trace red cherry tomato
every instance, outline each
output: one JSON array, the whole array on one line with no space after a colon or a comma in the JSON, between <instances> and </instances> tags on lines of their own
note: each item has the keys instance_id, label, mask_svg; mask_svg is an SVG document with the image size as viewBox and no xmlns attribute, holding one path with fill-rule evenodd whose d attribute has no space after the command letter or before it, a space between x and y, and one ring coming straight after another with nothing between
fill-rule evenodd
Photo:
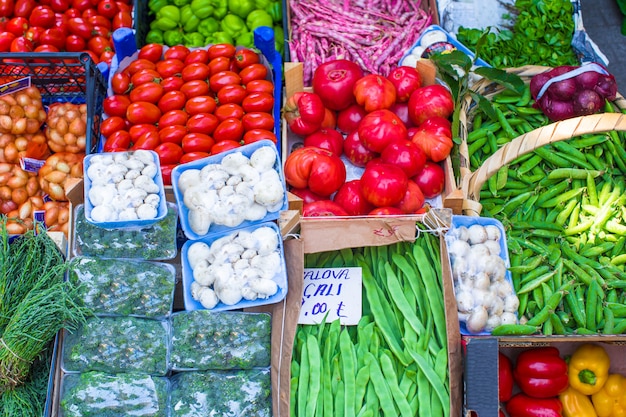
<instances>
[{"instance_id":1,"label":"red cherry tomato","mask_svg":"<svg viewBox=\"0 0 626 417\"><path fill-rule=\"evenodd\" d=\"M0 34L0 51L5 52L11 51L10 50L10 46L12 42L16 37L13 33L7 32L3 32L1 33Z\"/></svg>"},{"instance_id":2,"label":"red cherry tomato","mask_svg":"<svg viewBox=\"0 0 626 417\"><path fill-rule=\"evenodd\" d=\"M170 76L180 75L185 66L184 62L182 60L174 58L166 58L156 62L156 70L163 78L172 77Z\"/></svg>"},{"instance_id":3,"label":"red cherry tomato","mask_svg":"<svg viewBox=\"0 0 626 417\"><path fill-rule=\"evenodd\" d=\"M163 86L165 92L176 91L181 91L181 87L182 87L184 83L180 77L176 76L165 77L161 82L162 87Z\"/></svg>"},{"instance_id":4,"label":"red cherry tomato","mask_svg":"<svg viewBox=\"0 0 626 417\"><path fill-rule=\"evenodd\" d=\"M68 25L68 29L70 33L81 37L86 40L90 39L93 33L93 25L89 24L86 20L80 17L79 17L69 19L67 25Z\"/></svg>"},{"instance_id":5,"label":"red cherry tomato","mask_svg":"<svg viewBox=\"0 0 626 417\"><path fill-rule=\"evenodd\" d=\"M131 86L131 82L130 75L125 72L116 72L111 78L110 82L112 90L114 94L125 94L129 92Z\"/></svg>"},{"instance_id":6,"label":"red cherry tomato","mask_svg":"<svg viewBox=\"0 0 626 417\"><path fill-rule=\"evenodd\" d=\"M249 93L244 99L242 103L242 107L245 112L272 112L274 107L274 96L271 94L263 92L257 93Z\"/></svg>"},{"instance_id":7,"label":"red cherry tomato","mask_svg":"<svg viewBox=\"0 0 626 417\"><path fill-rule=\"evenodd\" d=\"M188 133L187 128L181 125L171 125L160 128L159 133L159 138L162 143L171 142L180 145L183 139Z\"/></svg>"},{"instance_id":8,"label":"red cherry tomato","mask_svg":"<svg viewBox=\"0 0 626 417\"><path fill-rule=\"evenodd\" d=\"M144 134L149 132L158 133L158 129L156 125L152 124L140 123L142 124L135 124L131 126L128 130L133 142L137 142Z\"/></svg>"},{"instance_id":9,"label":"red cherry tomato","mask_svg":"<svg viewBox=\"0 0 626 417\"><path fill-rule=\"evenodd\" d=\"M230 44L223 43L221 44L214 44L208 48L209 60L211 60L219 56L223 56L229 58L233 58L236 52L236 48Z\"/></svg>"},{"instance_id":10,"label":"red cherry tomato","mask_svg":"<svg viewBox=\"0 0 626 417\"><path fill-rule=\"evenodd\" d=\"M23 36L27 29L28 29L29 25L28 19L25 17L15 17L11 19L6 23L5 30L15 35L16 37Z\"/></svg>"},{"instance_id":11,"label":"red cherry tomato","mask_svg":"<svg viewBox=\"0 0 626 417\"><path fill-rule=\"evenodd\" d=\"M254 80L265 80L268 74L268 69L264 64L258 63L254 63L256 64L251 64L247 66L239 71L239 75L243 84L246 84Z\"/></svg>"},{"instance_id":12,"label":"red cherry tomato","mask_svg":"<svg viewBox=\"0 0 626 417\"><path fill-rule=\"evenodd\" d=\"M241 143L237 141L231 140L223 140L214 144L212 148L211 149L211 154L217 154L233 149L235 149L241 146Z\"/></svg>"},{"instance_id":13,"label":"red cherry tomato","mask_svg":"<svg viewBox=\"0 0 626 417\"><path fill-rule=\"evenodd\" d=\"M268 130L262 129L253 129L244 133L243 140L244 144L248 144L262 140L269 140L276 144L277 140L276 135L272 132Z\"/></svg>"},{"instance_id":14,"label":"red cherry tomato","mask_svg":"<svg viewBox=\"0 0 626 417\"><path fill-rule=\"evenodd\" d=\"M30 26L36 26L47 29L53 27L55 23L55 12L50 6L44 5L36 5L33 9L29 17L28 16Z\"/></svg>"},{"instance_id":15,"label":"red cherry tomato","mask_svg":"<svg viewBox=\"0 0 626 417\"><path fill-rule=\"evenodd\" d=\"M193 132L185 135L182 139L182 148L185 153L194 152L210 152L212 147L215 143L214 139L210 136L206 134L202 133L193 133Z\"/></svg>"},{"instance_id":16,"label":"red cherry tomato","mask_svg":"<svg viewBox=\"0 0 626 417\"><path fill-rule=\"evenodd\" d=\"M154 150L158 155L161 164L165 165L174 164L178 164L184 152L180 145L169 142L165 142L167 143L162 143L155 147Z\"/></svg>"},{"instance_id":17,"label":"red cherry tomato","mask_svg":"<svg viewBox=\"0 0 626 417\"><path fill-rule=\"evenodd\" d=\"M239 141L242 139L244 132L243 126L241 120L236 118L229 118L221 121L215 129L213 133L214 139L218 142L225 140Z\"/></svg>"},{"instance_id":18,"label":"red cherry tomato","mask_svg":"<svg viewBox=\"0 0 626 417\"><path fill-rule=\"evenodd\" d=\"M182 62L184 62L187 56L190 52L189 48L183 45L176 45L169 48L165 51L163 56L165 60L170 59L178 59Z\"/></svg>"},{"instance_id":19,"label":"red cherry tomato","mask_svg":"<svg viewBox=\"0 0 626 417\"><path fill-rule=\"evenodd\" d=\"M204 133L210 135L212 135L219 122L218 118L214 115L209 113L199 113L189 117L186 125L189 132L192 133Z\"/></svg>"},{"instance_id":20,"label":"red cherry tomato","mask_svg":"<svg viewBox=\"0 0 626 417\"><path fill-rule=\"evenodd\" d=\"M146 69L141 69L136 72L131 76L130 81L133 87L136 87L142 84L147 83L160 83L161 81L160 74L156 71L152 69L144 68ZM128 72L124 71L125 73L129 74Z\"/></svg>"},{"instance_id":21,"label":"red cherry tomato","mask_svg":"<svg viewBox=\"0 0 626 417\"><path fill-rule=\"evenodd\" d=\"M88 40L87 45L88 49L100 56L106 51L110 51L114 48L112 44L105 36L93 36Z\"/></svg>"},{"instance_id":22,"label":"red cherry tomato","mask_svg":"<svg viewBox=\"0 0 626 417\"><path fill-rule=\"evenodd\" d=\"M218 91L217 96L218 102L221 104L234 103L240 105L243 101L245 97L249 94L244 86L235 84L230 84L232 85L227 85Z\"/></svg>"},{"instance_id":23,"label":"red cherry tomato","mask_svg":"<svg viewBox=\"0 0 626 417\"><path fill-rule=\"evenodd\" d=\"M129 149L131 145L131 137L128 131L123 130L119 130L110 134L107 138L103 146L104 152L114 152L125 151Z\"/></svg>"},{"instance_id":24,"label":"red cherry tomato","mask_svg":"<svg viewBox=\"0 0 626 417\"><path fill-rule=\"evenodd\" d=\"M136 150L140 149L145 150L153 150L160 144L159 139L158 132L154 131L149 131L140 136L137 141L134 142L130 149L132 150Z\"/></svg>"},{"instance_id":25,"label":"red cherry tomato","mask_svg":"<svg viewBox=\"0 0 626 417\"><path fill-rule=\"evenodd\" d=\"M177 91L169 91L164 93L159 100L157 104L161 111L165 113L171 110L182 110L184 107L187 99L184 93L176 90Z\"/></svg>"},{"instance_id":26,"label":"red cherry tomato","mask_svg":"<svg viewBox=\"0 0 626 417\"><path fill-rule=\"evenodd\" d=\"M113 133L122 130L126 129L126 121L122 117L118 116L113 116L105 119L101 122L100 127L100 131L103 136L107 138Z\"/></svg>"},{"instance_id":27,"label":"red cherry tomato","mask_svg":"<svg viewBox=\"0 0 626 417\"><path fill-rule=\"evenodd\" d=\"M191 50L187 56L184 61L185 65L188 65L194 63L200 63L207 64L209 61L209 55L207 50L202 48L198 49Z\"/></svg>"},{"instance_id":28,"label":"red cherry tomato","mask_svg":"<svg viewBox=\"0 0 626 417\"><path fill-rule=\"evenodd\" d=\"M151 103L156 104L164 94L162 86L158 83L153 82L151 83L145 83L138 85L131 90L129 97L132 102L147 102Z\"/></svg>"},{"instance_id":29,"label":"red cherry tomato","mask_svg":"<svg viewBox=\"0 0 626 417\"><path fill-rule=\"evenodd\" d=\"M230 84L241 84L241 77L236 73L232 71L221 71L211 76L209 80L209 86L212 91L216 93L223 87Z\"/></svg>"},{"instance_id":30,"label":"red cherry tomato","mask_svg":"<svg viewBox=\"0 0 626 417\"><path fill-rule=\"evenodd\" d=\"M185 126L187 122L189 115L188 113L182 110L171 110L162 114L158 121L158 125L161 129L168 126L177 125Z\"/></svg>"},{"instance_id":31,"label":"red cherry tomato","mask_svg":"<svg viewBox=\"0 0 626 417\"><path fill-rule=\"evenodd\" d=\"M86 40L81 37L77 35L72 34L67 36L65 46L66 51L71 52L80 52L86 50Z\"/></svg>"},{"instance_id":32,"label":"red cherry tomato","mask_svg":"<svg viewBox=\"0 0 626 417\"><path fill-rule=\"evenodd\" d=\"M54 12L58 13L62 13L67 10L70 6L71 4L70 0L50 0L49 5ZM43 1L39 3L43 4Z\"/></svg>"},{"instance_id":33,"label":"red cherry tomato","mask_svg":"<svg viewBox=\"0 0 626 417\"><path fill-rule=\"evenodd\" d=\"M211 93L209 86L204 80L193 80L185 82L180 88L180 92L181 91L189 98L200 96L209 96Z\"/></svg>"},{"instance_id":34,"label":"red cherry tomato","mask_svg":"<svg viewBox=\"0 0 626 417\"><path fill-rule=\"evenodd\" d=\"M139 71L143 69L149 69L158 71L156 67L156 64L146 59L136 59L131 61L129 65L124 69L127 72L132 76Z\"/></svg>"},{"instance_id":35,"label":"red cherry tomato","mask_svg":"<svg viewBox=\"0 0 626 417\"><path fill-rule=\"evenodd\" d=\"M182 78L185 82L193 80L207 80L210 75L210 70L208 65L200 62L196 62L194 63L186 64L181 73Z\"/></svg>"},{"instance_id":36,"label":"red cherry tomato","mask_svg":"<svg viewBox=\"0 0 626 417\"><path fill-rule=\"evenodd\" d=\"M100 0L97 6L97 10L98 14L107 18L108 19L113 19L119 10L118 6L114 0Z\"/></svg>"},{"instance_id":37,"label":"red cherry tomato","mask_svg":"<svg viewBox=\"0 0 626 417\"><path fill-rule=\"evenodd\" d=\"M145 45L141 47L138 53L138 58L142 59L146 59L152 62L156 63L160 61L162 57L163 53L163 45L156 43L151 43Z\"/></svg>"},{"instance_id":38,"label":"red cherry tomato","mask_svg":"<svg viewBox=\"0 0 626 417\"><path fill-rule=\"evenodd\" d=\"M185 105L185 111L190 115L194 115L200 113L214 113L217 106L214 98L210 96L202 95L200 96L195 96L188 99Z\"/></svg>"},{"instance_id":39,"label":"red cherry tomato","mask_svg":"<svg viewBox=\"0 0 626 417\"><path fill-rule=\"evenodd\" d=\"M251 49L246 48L242 48L236 52L234 57L237 68L242 69L249 65L259 63L260 59L258 53Z\"/></svg>"},{"instance_id":40,"label":"red cherry tomato","mask_svg":"<svg viewBox=\"0 0 626 417\"><path fill-rule=\"evenodd\" d=\"M34 8L38 3L34 0L16 0L15 5L13 11L13 15L19 17L28 17L31 13Z\"/></svg>"},{"instance_id":41,"label":"red cherry tomato","mask_svg":"<svg viewBox=\"0 0 626 417\"><path fill-rule=\"evenodd\" d=\"M188 152L183 154L183 155L180 159L179 164L183 164L186 163L205 158L210 156L212 155L208 152Z\"/></svg>"},{"instance_id":42,"label":"red cherry tomato","mask_svg":"<svg viewBox=\"0 0 626 417\"><path fill-rule=\"evenodd\" d=\"M115 30L124 27L128 28L132 28L133 24L132 13L125 11L118 11L113 18L112 23L112 29Z\"/></svg>"},{"instance_id":43,"label":"red cherry tomato","mask_svg":"<svg viewBox=\"0 0 626 417\"><path fill-rule=\"evenodd\" d=\"M244 110L240 105L233 103L226 103L228 104L223 104L217 107L213 113L217 117L220 122L229 118L234 118L241 119L244 114Z\"/></svg>"},{"instance_id":44,"label":"red cherry tomato","mask_svg":"<svg viewBox=\"0 0 626 417\"><path fill-rule=\"evenodd\" d=\"M256 92L265 92L273 94L274 90L274 86L272 82L268 80L253 80L244 85L249 93Z\"/></svg>"},{"instance_id":45,"label":"red cherry tomato","mask_svg":"<svg viewBox=\"0 0 626 417\"><path fill-rule=\"evenodd\" d=\"M41 34L39 41L42 43L52 45L60 49L65 48L66 38L64 32L60 29L56 27L52 27L44 30Z\"/></svg>"},{"instance_id":46,"label":"red cherry tomato","mask_svg":"<svg viewBox=\"0 0 626 417\"><path fill-rule=\"evenodd\" d=\"M127 108L132 103L127 95L116 94L111 96L106 97L103 102L103 108L105 112L108 116L118 116L124 118L126 115Z\"/></svg>"},{"instance_id":47,"label":"red cherry tomato","mask_svg":"<svg viewBox=\"0 0 626 417\"><path fill-rule=\"evenodd\" d=\"M228 71L231 67L231 60L224 56L219 56L209 61L208 66L210 71L210 75L213 75L222 71Z\"/></svg>"},{"instance_id":48,"label":"red cherry tomato","mask_svg":"<svg viewBox=\"0 0 626 417\"><path fill-rule=\"evenodd\" d=\"M274 129L275 123L273 116L269 113L265 112L250 112L243 115L242 119L242 123L246 131L254 129L263 129L272 131Z\"/></svg>"},{"instance_id":49,"label":"red cherry tomato","mask_svg":"<svg viewBox=\"0 0 626 417\"><path fill-rule=\"evenodd\" d=\"M156 124L161 116L161 111L155 104L147 102L133 102L129 104L126 113L126 117L131 123L136 124L145 123L152 124Z\"/></svg>"}]
</instances>

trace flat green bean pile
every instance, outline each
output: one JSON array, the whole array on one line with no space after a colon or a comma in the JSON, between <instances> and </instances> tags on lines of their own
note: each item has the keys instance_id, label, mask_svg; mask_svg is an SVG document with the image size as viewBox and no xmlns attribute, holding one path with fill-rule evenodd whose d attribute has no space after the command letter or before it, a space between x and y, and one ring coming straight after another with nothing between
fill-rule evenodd
<instances>
[{"instance_id":1,"label":"flat green bean pile","mask_svg":"<svg viewBox=\"0 0 626 417\"><path fill-rule=\"evenodd\" d=\"M626 334L626 280L624 248L626 244L626 180L626 136L624 132L613 131L608 133L586 135L546 145L520 157L503 167L486 182L480 194L480 200L483 206L482 216L498 218L505 225L514 286L520 301L519 313L522 325L503 326L494 330L494 335L517 334ZM498 136L490 147L470 145L471 159L478 164L505 140ZM507 117L509 127L516 125L525 130L525 123L518 123ZM475 130L467 136L475 140L483 135ZM485 143L489 143L489 132L484 124L479 129L485 130ZM622 111L607 103L606 112ZM514 100L511 92L498 98L502 101L506 95Z\"/></svg>"},{"instance_id":2,"label":"flat green bean pile","mask_svg":"<svg viewBox=\"0 0 626 417\"><path fill-rule=\"evenodd\" d=\"M387 246L361 248L305 255L305 267L362 267L363 281L363 316L357 326L341 326L339 320L317 325L298 325L291 367L291 415L297 417L327 416L332 417L366 416L405 417L418 415L431 416L448 416L450 406L447 345L439 243L439 237L422 232L415 242L403 242Z\"/></svg>"}]
</instances>

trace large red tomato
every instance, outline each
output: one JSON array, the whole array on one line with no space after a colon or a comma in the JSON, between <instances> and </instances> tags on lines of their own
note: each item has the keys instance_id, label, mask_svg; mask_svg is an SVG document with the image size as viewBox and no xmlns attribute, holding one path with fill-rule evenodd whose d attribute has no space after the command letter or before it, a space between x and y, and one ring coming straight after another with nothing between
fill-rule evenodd
<instances>
[{"instance_id":1,"label":"large red tomato","mask_svg":"<svg viewBox=\"0 0 626 417\"><path fill-rule=\"evenodd\" d=\"M355 103L338 112L337 119L337 129L346 134L349 134L358 128L358 125L363 118L367 113L363 107Z\"/></svg>"},{"instance_id":2,"label":"large red tomato","mask_svg":"<svg viewBox=\"0 0 626 417\"><path fill-rule=\"evenodd\" d=\"M439 84L434 84L418 88L411 94L408 102L409 110L409 116L414 124L418 126L431 116L439 116L447 119L451 116L454 110L454 100L452 95L447 88Z\"/></svg>"},{"instance_id":3,"label":"large red tomato","mask_svg":"<svg viewBox=\"0 0 626 417\"><path fill-rule=\"evenodd\" d=\"M346 108L355 101L353 90L356 81L364 76L364 73L360 66L354 62L346 59L339 59L320 64L314 72L312 81L313 91L320 96L324 105L332 110L341 110Z\"/></svg>"},{"instance_id":4,"label":"large red tomato","mask_svg":"<svg viewBox=\"0 0 626 417\"><path fill-rule=\"evenodd\" d=\"M341 159L327 150L315 147L302 147L292 152L287 158L285 162L284 169L285 180L291 187L300 188L308 188L313 192L322 196L329 196L338 190L345 181L346 177L346 169Z\"/></svg>"},{"instance_id":5,"label":"large red tomato","mask_svg":"<svg viewBox=\"0 0 626 417\"><path fill-rule=\"evenodd\" d=\"M331 151L334 156L341 156L343 149L343 136L338 130L322 128L304 138L304 146L314 146Z\"/></svg>"},{"instance_id":6,"label":"large red tomato","mask_svg":"<svg viewBox=\"0 0 626 417\"><path fill-rule=\"evenodd\" d=\"M410 141L407 140L403 141L395 141L386 146L382 152L380 157L382 162L388 163L400 167L407 175L409 177L416 175L423 167L426 161L426 155L420 146Z\"/></svg>"},{"instance_id":7,"label":"large red tomato","mask_svg":"<svg viewBox=\"0 0 626 417\"><path fill-rule=\"evenodd\" d=\"M290 191L293 194L302 199L304 204L308 204L317 201L324 200L327 198L314 193L307 188L291 188Z\"/></svg>"},{"instance_id":8,"label":"large red tomato","mask_svg":"<svg viewBox=\"0 0 626 417\"><path fill-rule=\"evenodd\" d=\"M443 192L445 185L445 174L443 168L438 164L433 162L427 161L422 170L417 175L412 178L420 188L426 198L434 198Z\"/></svg>"},{"instance_id":9,"label":"large red tomato","mask_svg":"<svg viewBox=\"0 0 626 417\"><path fill-rule=\"evenodd\" d=\"M388 79L380 75L370 74L363 77L356 82L354 86L354 95L358 104L363 106L366 112L372 112L376 110L386 109L390 108L392 104L396 102L396 91L392 82Z\"/></svg>"},{"instance_id":10,"label":"large red tomato","mask_svg":"<svg viewBox=\"0 0 626 417\"><path fill-rule=\"evenodd\" d=\"M361 190L365 198L372 204L378 207L393 206L399 203L405 195L408 184L408 178L402 169L396 166L379 162L367 164L361 178Z\"/></svg>"},{"instance_id":11,"label":"large red tomato","mask_svg":"<svg viewBox=\"0 0 626 417\"><path fill-rule=\"evenodd\" d=\"M450 153L453 146L453 142L451 136L450 124L448 120L438 116L434 116L424 121L418 128L411 128L409 134L410 140L420 146L425 153L428 159L435 162L443 161Z\"/></svg>"},{"instance_id":12,"label":"large red tomato","mask_svg":"<svg viewBox=\"0 0 626 417\"><path fill-rule=\"evenodd\" d=\"M303 137L312 133L320 128L325 116L325 108L320 97L316 93L302 92L297 92L287 100L283 109L283 113L286 120L291 131L295 134Z\"/></svg>"},{"instance_id":13,"label":"large red tomato","mask_svg":"<svg viewBox=\"0 0 626 417\"><path fill-rule=\"evenodd\" d=\"M360 167L365 167L367 163L378 156L378 153L370 150L364 146L358 135L358 130L355 130L347 135L343 143L343 153L353 165Z\"/></svg>"},{"instance_id":14,"label":"large red tomato","mask_svg":"<svg viewBox=\"0 0 626 417\"><path fill-rule=\"evenodd\" d=\"M419 186L412 180L409 179L406 192L402 200L398 203L396 207L400 209L407 214L414 214L423 207L425 201L425 197Z\"/></svg>"},{"instance_id":15,"label":"large red tomato","mask_svg":"<svg viewBox=\"0 0 626 417\"><path fill-rule=\"evenodd\" d=\"M368 201L364 196L361 190L360 179L356 179L347 182L341 186L341 187L333 197L333 201L340 205L349 215L354 216L366 215L376 207Z\"/></svg>"},{"instance_id":16,"label":"large red tomato","mask_svg":"<svg viewBox=\"0 0 626 417\"><path fill-rule=\"evenodd\" d=\"M396 101L400 103L405 103L409 101L411 93L421 86L421 75L415 68L407 66L399 66L392 70L387 77L393 84L396 90Z\"/></svg>"},{"instance_id":17,"label":"large red tomato","mask_svg":"<svg viewBox=\"0 0 626 417\"><path fill-rule=\"evenodd\" d=\"M303 217L317 217L348 216L349 214L339 205L331 200L320 200L309 203L303 205Z\"/></svg>"},{"instance_id":18,"label":"large red tomato","mask_svg":"<svg viewBox=\"0 0 626 417\"><path fill-rule=\"evenodd\" d=\"M362 120L358 128L358 134L364 146L374 152L381 153L388 144L397 140L408 140L408 135L407 128L401 120L392 112L386 109L382 109L368 113Z\"/></svg>"}]
</instances>

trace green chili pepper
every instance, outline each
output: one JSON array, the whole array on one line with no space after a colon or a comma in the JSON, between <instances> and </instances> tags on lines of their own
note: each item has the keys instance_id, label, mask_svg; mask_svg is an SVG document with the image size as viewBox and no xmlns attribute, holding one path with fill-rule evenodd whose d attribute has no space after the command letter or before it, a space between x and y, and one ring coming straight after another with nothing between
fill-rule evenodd
<instances>
[{"instance_id":1,"label":"green chili pepper","mask_svg":"<svg viewBox=\"0 0 626 417\"><path fill-rule=\"evenodd\" d=\"M222 30L234 39L243 33L248 31L247 27L244 20L240 17L236 15L230 13L223 17L221 24Z\"/></svg>"},{"instance_id":2,"label":"green chili pepper","mask_svg":"<svg viewBox=\"0 0 626 417\"><path fill-rule=\"evenodd\" d=\"M192 10L190 5L186 5L181 8L181 21L182 27L184 32L189 33L197 31L197 29L201 21L201 19L194 14Z\"/></svg>"},{"instance_id":3,"label":"green chili pepper","mask_svg":"<svg viewBox=\"0 0 626 417\"><path fill-rule=\"evenodd\" d=\"M236 45L244 46L250 48L254 47L254 36L253 32L244 32L240 34L240 35L236 37L235 42Z\"/></svg>"},{"instance_id":4,"label":"green chili pepper","mask_svg":"<svg viewBox=\"0 0 626 417\"><path fill-rule=\"evenodd\" d=\"M226 43L234 45L234 39L227 33L223 31L219 31L221 32L215 32L207 37L206 36L205 42L206 40L206 44L217 44Z\"/></svg>"},{"instance_id":5,"label":"green chili pepper","mask_svg":"<svg viewBox=\"0 0 626 417\"><path fill-rule=\"evenodd\" d=\"M256 5L254 0L228 0L228 12L236 15L243 19L247 17L249 13L256 9Z\"/></svg>"},{"instance_id":6,"label":"green chili pepper","mask_svg":"<svg viewBox=\"0 0 626 417\"><path fill-rule=\"evenodd\" d=\"M160 9L156 16L155 28L165 31L171 30L177 28L181 20L181 16L180 9L175 6L171 5L167 5Z\"/></svg>"},{"instance_id":7,"label":"green chili pepper","mask_svg":"<svg viewBox=\"0 0 626 417\"><path fill-rule=\"evenodd\" d=\"M265 10L261 10L257 9L249 13L246 19L246 24L248 28L251 32L258 27L262 26L273 27L273 22L272 18Z\"/></svg>"},{"instance_id":8,"label":"green chili pepper","mask_svg":"<svg viewBox=\"0 0 626 417\"><path fill-rule=\"evenodd\" d=\"M197 31L206 37L210 36L214 33L220 31L220 25L219 21L212 17L210 17L201 21L197 27Z\"/></svg>"},{"instance_id":9,"label":"green chili pepper","mask_svg":"<svg viewBox=\"0 0 626 417\"><path fill-rule=\"evenodd\" d=\"M163 32L157 29L150 29L146 35L146 36L145 40L147 44L154 43L164 44L163 34Z\"/></svg>"},{"instance_id":10,"label":"green chili pepper","mask_svg":"<svg viewBox=\"0 0 626 417\"><path fill-rule=\"evenodd\" d=\"M155 14L156 15L161 8L169 4L167 0L149 0L148 5L149 10L151 14Z\"/></svg>"},{"instance_id":11,"label":"green chili pepper","mask_svg":"<svg viewBox=\"0 0 626 417\"><path fill-rule=\"evenodd\" d=\"M206 37L205 37L201 34L198 32L190 32L192 33L187 33L183 34L183 38L184 40L183 42L185 46L190 47L201 47L206 45L205 41Z\"/></svg>"},{"instance_id":12,"label":"green chili pepper","mask_svg":"<svg viewBox=\"0 0 626 417\"><path fill-rule=\"evenodd\" d=\"M182 7L189 4L191 0L171 0L172 4L178 7Z\"/></svg>"},{"instance_id":13,"label":"green chili pepper","mask_svg":"<svg viewBox=\"0 0 626 417\"><path fill-rule=\"evenodd\" d=\"M171 46L183 44L184 40L182 32L179 30L168 30L163 32L163 38L166 45Z\"/></svg>"},{"instance_id":14,"label":"green chili pepper","mask_svg":"<svg viewBox=\"0 0 626 417\"><path fill-rule=\"evenodd\" d=\"M272 18L275 23L281 23L282 21L283 16L282 7L282 3L279 1L272 1L268 6L263 9L272 17Z\"/></svg>"},{"instance_id":15,"label":"green chili pepper","mask_svg":"<svg viewBox=\"0 0 626 417\"><path fill-rule=\"evenodd\" d=\"M192 0L190 4L191 9L194 15L201 19L205 19L213 14L215 9L210 1L202 0Z\"/></svg>"}]
</instances>

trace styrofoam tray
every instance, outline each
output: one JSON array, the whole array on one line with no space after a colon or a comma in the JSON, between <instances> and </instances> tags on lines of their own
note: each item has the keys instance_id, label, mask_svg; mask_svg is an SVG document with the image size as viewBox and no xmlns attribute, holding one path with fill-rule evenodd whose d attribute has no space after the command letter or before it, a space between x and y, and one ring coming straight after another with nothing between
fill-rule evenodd
<instances>
[{"instance_id":1,"label":"styrofoam tray","mask_svg":"<svg viewBox=\"0 0 626 417\"><path fill-rule=\"evenodd\" d=\"M252 231L263 226L267 226L274 229L278 237L278 249L280 253L281 265L280 271L275 275L273 279L278 286L278 291L273 295L265 299L247 300L243 299L236 304L232 305L225 304L220 301L211 311L221 311L238 309L276 303L282 300L286 295L288 286L284 253L283 243L279 228L274 222L266 222L238 229L225 231L204 238L199 240L188 240L183 246L181 250L182 277L183 287L183 297L185 310L189 311L205 309L200 302L194 299L191 294L191 284L194 280L193 275L193 271L189 263L188 256L188 252L191 245L197 242L203 242L210 245L218 239L229 235L236 234L240 231Z\"/></svg>"},{"instance_id":2,"label":"styrofoam tray","mask_svg":"<svg viewBox=\"0 0 626 417\"><path fill-rule=\"evenodd\" d=\"M172 185L178 209L181 227L184 233L189 239L194 240L201 239L219 233L230 231L236 228L241 228L269 221L276 220L280 217L280 211L286 210L288 206L286 187L280 158L275 144L268 140L262 140L198 160L176 166L172 171ZM190 226L189 221L189 209L184 203L184 196L178 184L178 180L183 172L190 169L196 169L200 170L208 165L221 163L225 156L238 152L249 158L260 147L270 147L276 153L276 160L274 166L282 183L284 191L282 204L279 210L273 211L267 211L267 214L261 219L257 221L245 220L239 224L232 227L216 223L212 223L209 228L207 234L203 235L194 232Z\"/></svg>"}]
</instances>

